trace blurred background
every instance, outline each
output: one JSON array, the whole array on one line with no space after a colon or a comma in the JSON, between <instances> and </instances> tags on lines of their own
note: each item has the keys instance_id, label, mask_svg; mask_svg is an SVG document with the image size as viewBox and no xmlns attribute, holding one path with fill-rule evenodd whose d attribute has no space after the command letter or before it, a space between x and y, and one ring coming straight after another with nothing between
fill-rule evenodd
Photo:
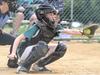
<instances>
[{"instance_id":1,"label":"blurred background","mask_svg":"<svg viewBox=\"0 0 100 75\"><path fill-rule=\"evenodd\" d=\"M100 0L64 0L64 11L62 15L61 16L62 21L61 23L64 28L77 28L81 29L85 26L93 24L98 24L100 27ZM15 15L16 14L11 12L11 16L10 20L8 20L7 24L4 30L8 32L12 29L12 19ZM24 20L22 23L22 25L21 25L19 30L19 34L25 31L26 30L27 30L29 22L28 20ZM34 1L31 3L31 7L33 8L34 11L36 9L40 2L41 1L36 0L32 0ZM99 28L96 32L96 37L99 37L98 39L100 40L100 30ZM40 0L42 1L44 0Z\"/></svg>"}]
</instances>

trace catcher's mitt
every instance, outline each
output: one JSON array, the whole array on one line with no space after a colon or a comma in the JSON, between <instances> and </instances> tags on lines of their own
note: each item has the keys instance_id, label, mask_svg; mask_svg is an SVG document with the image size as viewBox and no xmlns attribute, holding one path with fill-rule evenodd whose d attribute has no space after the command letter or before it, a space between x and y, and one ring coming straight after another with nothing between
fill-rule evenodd
<instances>
[{"instance_id":1,"label":"catcher's mitt","mask_svg":"<svg viewBox=\"0 0 100 75\"><path fill-rule=\"evenodd\" d=\"M9 59L7 63L8 67L11 68L17 68L18 67L17 60L19 59L15 59L13 60Z\"/></svg>"},{"instance_id":2,"label":"catcher's mitt","mask_svg":"<svg viewBox=\"0 0 100 75\"><path fill-rule=\"evenodd\" d=\"M92 38L94 36L95 32L99 27L99 26L95 24L93 25L88 26L84 28L83 27L83 32L81 33L89 38Z\"/></svg>"}]
</instances>

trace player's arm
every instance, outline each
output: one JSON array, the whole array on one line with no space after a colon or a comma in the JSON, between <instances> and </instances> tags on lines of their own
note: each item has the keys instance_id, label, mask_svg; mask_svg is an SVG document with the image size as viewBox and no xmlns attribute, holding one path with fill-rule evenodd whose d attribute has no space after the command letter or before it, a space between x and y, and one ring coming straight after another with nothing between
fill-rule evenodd
<instances>
[{"instance_id":1,"label":"player's arm","mask_svg":"<svg viewBox=\"0 0 100 75\"><path fill-rule=\"evenodd\" d=\"M38 31L38 26L37 28L34 24L34 26L28 30L23 34L19 35L15 40L12 48L12 53L8 56L10 59L14 59L15 56L16 58L16 51L20 43L27 38L29 39L33 38L31 37L35 35L34 34ZM32 34L33 34L33 35L32 36Z\"/></svg>"},{"instance_id":2,"label":"player's arm","mask_svg":"<svg viewBox=\"0 0 100 75\"><path fill-rule=\"evenodd\" d=\"M82 31L75 29L61 29L63 30L59 30L59 32L68 34L73 35L82 35Z\"/></svg>"},{"instance_id":3,"label":"player's arm","mask_svg":"<svg viewBox=\"0 0 100 75\"><path fill-rule=\"evenodd\" d=\"M84 35L88 37L88 38L92 38L95 34L96 30L100 27L98 25L94 24L92 25L90 25L83 28L83 30L79 30L75 29L77 30L73 29L68 29L58 30L61 32L73 35Z\"/></svg>"},{"instance_id":4,"label":"player's arm","mask_svg":"<svg viewBox=\"0 0 100 75\"><path fill-rule=\"evenodd\" d=\"M25 36L22 34L16 38L13 44L12 51L12 53L8 56L10 59L14 59L16 56L16 51L20 42L25 39Z\"/></svg>"}]
</instances>

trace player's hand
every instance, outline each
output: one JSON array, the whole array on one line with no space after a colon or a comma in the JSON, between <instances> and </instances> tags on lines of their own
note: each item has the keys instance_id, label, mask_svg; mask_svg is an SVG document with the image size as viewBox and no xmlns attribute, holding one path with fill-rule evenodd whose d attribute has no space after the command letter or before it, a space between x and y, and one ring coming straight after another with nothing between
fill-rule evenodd
<instances>
[{"instance_id":1,"label":"player's hand","mask_svg":"<svg viewBox=\"0 0 100 75\"><path fill-rule=\"evenodd\" d=\"M8 58L12 60L13 60L18 57L16 56L18 55L11 53L13 54L8 55Z\"/></svg>"}]
</instances>

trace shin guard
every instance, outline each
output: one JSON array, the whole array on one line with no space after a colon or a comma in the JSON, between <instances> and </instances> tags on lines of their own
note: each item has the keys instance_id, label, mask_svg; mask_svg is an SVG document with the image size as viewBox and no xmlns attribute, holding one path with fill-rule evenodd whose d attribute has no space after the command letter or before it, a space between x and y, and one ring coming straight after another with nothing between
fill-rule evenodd
<instances>
[{"instance_id":1,"label":"shin guard","mask_svg":"<svg viewBox=\"0 0 100 75\"><path fill-rule=\"evenodd\" d=\"M42 60L41 59L38 63L37 62L38 66L42 67L51 63L59 59L64 56L65 53L67 49L65 45L61 43L58 43L58 44L54 53L53 53L46 58Z\"/></svg>"}]
</instances>

